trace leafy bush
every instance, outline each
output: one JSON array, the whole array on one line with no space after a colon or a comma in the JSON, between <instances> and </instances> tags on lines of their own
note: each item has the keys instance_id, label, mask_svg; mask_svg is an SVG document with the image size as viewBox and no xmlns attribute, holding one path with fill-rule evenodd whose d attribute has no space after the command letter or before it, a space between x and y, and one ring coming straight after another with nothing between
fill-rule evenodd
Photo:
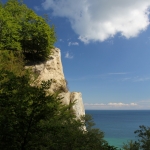
<instances>
[{"instance_id":1,"label":"leafy bush","mask_svg":"<svg viewBox=\"0 0 150 150\"><path fill-rule=\"evenodd\" d=\"M0 29L1 27L0 34L0 50L19 50L23 52L27 58L34 61L34 60L41 59L46 59L50 54L51 50L54 46L55 41L56 43L56 38L54 28L54 26L50 27L46 20L46 17L45 19L37 15L33 10L29 9L26 5L21 2L18 2L18 0L8 0L6 4L2 5L0 5Z\"/></svg>"},{"instance_id":2,"label":"leafy bush","mask_svg":"<svg viewBox=\"0 0 150 150\"><path fill-rule=\"evenodd\" d=\"M137 134L138 140L139 141L131 141L126 144L124 144L123 149L126 150L149 150L150 148L150 127L147 127L143 125L138 127L141 129L135 131L134 133Z\"/></svg>"}]
</instances>

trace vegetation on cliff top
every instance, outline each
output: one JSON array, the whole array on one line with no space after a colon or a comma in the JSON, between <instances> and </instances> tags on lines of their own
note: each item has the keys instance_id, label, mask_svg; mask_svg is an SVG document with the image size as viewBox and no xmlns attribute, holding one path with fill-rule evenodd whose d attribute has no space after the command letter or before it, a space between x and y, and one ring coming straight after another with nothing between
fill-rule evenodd
<instances>
[{"instance_id":1,"label":"vegetation on cliff top","mask_svg":"<svg viewBox=\"0 0 150 150\"><path fill-rule=\"evenodd\" d=\"M44 18L37 15L34 11L30 9L24 4L20 1L19 3L18 0L8 0L6 4L1 3L0 8L0 50L15 50L20 51L29 59L44 59L48 57L50 53L52 48L54 47L54 43L56 42L56 37L54 27L53 25L51 28L47 21L47 18Z\"/></svg>"}]
</instances>

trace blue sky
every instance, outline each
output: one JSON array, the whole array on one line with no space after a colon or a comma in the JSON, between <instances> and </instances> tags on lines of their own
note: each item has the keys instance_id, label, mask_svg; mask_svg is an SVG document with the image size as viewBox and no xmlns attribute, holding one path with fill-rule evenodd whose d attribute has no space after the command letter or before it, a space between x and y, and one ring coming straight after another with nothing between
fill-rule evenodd
<instances>
[{"instance_id":1,"label":"blue sky","mask_svg":"<svg viewBox=\"0 0 150 150\"><path fill-rule=\"evenodd\" d=\"M84 103L86 109L150 109L150 28L149 24L150 14L150 0L106 0L75 0L31 0L33 1L24 0L24 3L35 11L38 15L48 14L51 21L50 23L55 25L57 40L55 46L61 49L63 67L65 76L68 82L70 91L78 91L82 93Z\"/></svg>"}]
</instances>

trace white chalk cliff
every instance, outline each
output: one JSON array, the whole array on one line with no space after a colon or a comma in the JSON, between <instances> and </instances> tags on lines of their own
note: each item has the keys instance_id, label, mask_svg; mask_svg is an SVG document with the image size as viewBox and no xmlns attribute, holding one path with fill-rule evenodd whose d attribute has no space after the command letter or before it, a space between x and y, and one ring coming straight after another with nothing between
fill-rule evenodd
<instances>
[{"instance_id":1,"label":"white chalk cliff","mask_svg":"<svg viewBox=\"0 0 150 150\"><path fill-rule=\"evenodd\" d=\"M49 91L53 93L54 92L58 90L60 90L61 91L60 96L63 97L62 102L67 105L70 103L75 101L75 104L72 109L73 109L78 119L81 115L85 115L85 111L82 98L82 94L79 92L70 92L67 87L67 85L63 71L63 66L62 66L60 49L56 48L52 50L52 53L47 61L45 62L38 63L34 65L26 66L32 68L34 72L35 72L38 74L38 78L35 80L40 83L42 81L52 80L52 83L50 88Z\"/></svg>"}]
</instances>

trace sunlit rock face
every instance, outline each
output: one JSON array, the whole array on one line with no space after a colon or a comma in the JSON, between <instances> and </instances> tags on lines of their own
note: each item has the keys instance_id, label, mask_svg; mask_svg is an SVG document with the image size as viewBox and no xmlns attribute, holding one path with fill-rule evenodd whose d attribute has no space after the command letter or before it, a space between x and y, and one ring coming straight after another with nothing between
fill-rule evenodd
<instances>
[{"instance_id":1,"label":"sunlit rock face","mask_svg":"<svg viewBox=\"0 0 150 150\"><path fill-rule=\"evenodd\" d=\"M60 89L61 88L63 89L61 90L67 91L66 86L66 82L63 71L61 59L61 54L59 49L57 48L56 48L52 50L52 54L50 55L48 60L44 62L39 62L36 64L30 66L26 66L32 68L32 70L38 75L38 79L37 77L36 81L39 85L41 82L42 81L52 80L51 88L48 90L51 92L55 92L55 91Z\"/></svg>"},{"instance_id":2,"label":"sunlit rock face","mask_svg":"<svg viewBox=\"0 0 150 150\"><path fill-rule=\"evenodd\" d=\"M85 115L85 111L82 98L82 94L79 92L71 92L67 91L69 92L65 93L64 92L60 94L61 96L62 97L63 97L62 101L63 103L68 105L69 104L75 102L75 103L72 108L74 110L75 114L77 117L78 118L83 115Z\"/></svg>"},{"instance_id":3,"label":"sunlit rock face","mask_svg":"<svg viewBox=\"0 0 150 150\"><path fill-rule=\"evenodd\" d=\"M39 62L33 65L29 65L25 67L28 68L30 68L38 75L36 80L36 84L40 84L43 81L51 80L51 86L49 90L49 92L53 93L54 92L59 90L61 93L60 92L60 97L62 97L62 103L68 105L73 102L75 101L75 103L72 109L73 109L78 119L81 115L85 115L85 112L82 98L82 94L79 92L70 92L67 87L67 85L63 71L63 66L62 66L60 49L56 48L52 50L52 54L50 55L48 60L44 62Z\"/></svg>"}]
</instances>

